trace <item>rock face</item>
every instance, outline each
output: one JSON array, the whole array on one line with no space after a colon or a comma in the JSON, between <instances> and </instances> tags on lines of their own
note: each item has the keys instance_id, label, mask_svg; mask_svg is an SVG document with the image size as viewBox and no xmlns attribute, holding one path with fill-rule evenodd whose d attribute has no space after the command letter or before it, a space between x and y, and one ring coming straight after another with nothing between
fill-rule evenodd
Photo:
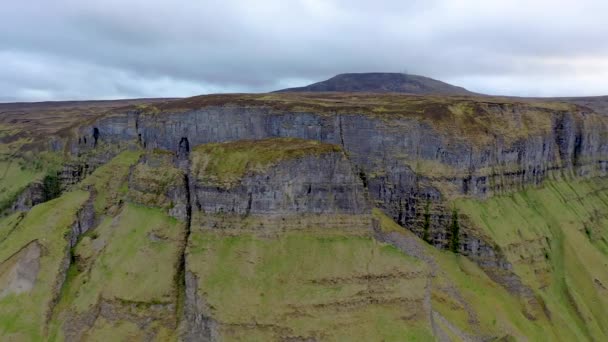
<instances>
[{"instance_id":1,"label":"rock face","mask_svg":"<svg viewBox=\"0 0 608 342\"><path fill-rule=\"evenodd\" d=\"M370 92L379 93L388 92L418 94L455 95L474 95L476 94L461 87L454 86L443 82L426 77L399 73L348 73L335 76L327 80L302 87L284 89L276 92Z\"/></svg>"},{"instance_id":2,"label":"rock face","mask_svg":"<svg viewBox=\"0 0 608 342\"><path fill-rule=\"evenodd\" d=\"M191 272L187 272L185 277L185 302L186 304L184 310L185 322L184 331L181 338L185 341L207 341L212 342L219 341L217 322L211 317L211 313L208 306L198 294L198 279Z\"/></svg>"},{"instance_id":3,"label":"rock face","mask_svg":"<svg viewBox=\"0 0 608 342\"><path fill-rule=\"evenodd\" d=\"M20 211L27 211L31 209L34 205L45 202L44 187L42 183L38 182L34 182L27 186L25 190L21 193L15 201L10 209L11 212Z\"/></svg>"},{"instance_id":4,"label":"rock face","mask_svg":"<svg viewBox=\"0 0 608 342\"><path fill-rule=\"evenodd\" d=\"M426 224L429 231L429 241L439 247L447 247L453 213L445 208L445 200L455 196L470 196L482 198L538 184L551 175L560 175L581 177L606 174L608 157L608 138L604 133L608 126L605 118L576 107L499 101L454 100L450 102L424 100L406 97L403 111L388 115L376 112L367 113L366 108L338 114L274 109L267 105L241 107L229 105L230 101L224 106L209 106L179 112L171 111L152 114L132 110L122 115L100 119L91 126L81 128L79 135L89 138L70 146L74 153L93 148L95 131L100 142L113 143L128 141L137 142L148 149L158 148L177 152L185 140L191 148L206 143L275 137L290 137L315 140L342 146L374 202L402 225L423 236ZM224 192L216 209L247 211L250 194L241 189L232 194ZM463 233L461 250L470 254L485 254L487 249L478 236L473 239ZM200 197L208 190L199 186ZM398 97L388 97L394 101L403 100ZM229 202L238 197L233 207Z\"/></svg>"},{"instance_id":5,"label":"rock face","mask_svg":"<svg viewBox=\"0 0 608 342\"><path fill-rule=\"evenodd\" d=\"M331 152L318 155L313 154L280 161L262 172L248 173L236 185L226 188L204 178L194 182L193 202L197 210L210 214L225 214L247 216L314 214L369 214L371 209L366 199L362 182L354 173L345 155L341 152ZM275 144L280 145L290 142L277 139ZM205 169L200 173L205 176ZM254 140L250 144L257 144ZM202 159L204 155L197 157Z\"/></svg>"},{"instance_id":6,"label":"rock face","mask_svg":"<svg viewBox=\"0 0 608 342\"><path fill-rule=\"evenodd\" d=\"M71 229L71 233L68 237L70 243L70 247L75 246L80 236L95 226L95 221L94 194L91 194L88 200L84 204L82 208L77 211L75 221L72 225Z\"/></svg>"},{"instance_id":7,"label":"rock face","mask_svg":"<svg viewBox=\"0 0 608 342\"><path fill-rule=\"evenodd\" d=\"M0 283L3 287L0 291L0 299L10 294L18 294L31 291L35 284L40 267L41 247L37 241L33 241L1 264L0 265Z\"/></svg>"}]
</instances>

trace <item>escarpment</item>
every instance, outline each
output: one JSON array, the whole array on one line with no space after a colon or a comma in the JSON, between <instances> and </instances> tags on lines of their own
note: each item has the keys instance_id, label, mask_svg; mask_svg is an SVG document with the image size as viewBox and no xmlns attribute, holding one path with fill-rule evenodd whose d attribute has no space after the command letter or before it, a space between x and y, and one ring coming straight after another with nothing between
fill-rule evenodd
<instances>
[{"instance_id":1,"label":"escarpment","mask_svg":"<svg viewBox=\"0 0 608 342\"><path fill-rule=\"evenodd\" d=\"M455 336L469 340L558 338L601 340L606 334L605 303L608 200L605 179L608 157L608 119L583 107L562 103L490 98L354 94L276 94L207 96L117 108L72 122L42 140L23 131L0 141L12 144L21 140L18 153L0 161L7 169L0 202L6 216L0 218L0 282L24 285L0 298L0 336L63 340L103 339L110 330L118 336L148 340L302 340L449 339ZM6 324L17 303L31 309L34 300L45 303L28 326L28 318L18 319L19 328ZM34 265L21 279L12 273L22 265ZM35 160L51 161L52 169ZM47 235L47 222L54 232Z\"/></svg>"},{"instance_id":2,"label":"escarpment","mask_svg":"<svg viewBox=\"0 0 608 342\"><path fill-rule=\"evenodd\" d=\"M131 141L149 149L159 148L176 152L183 137L194 147L201 144L273 137L289 137L313 140L342 146L352 164L364 181L371 198L403 226L421 233L428 225L430 242L446 248L446 227L450 225L452 213L446 206L446 199L462 196L483 198L541 184L545 179L555 176L579 177L600 176L606 173L608 148L607 123L604 117L572 105L553 103L521 103L498 99L434 98L407 96L360 96L355 99L338 97L324 102L323 98L284 95L278 98L213 97L169 103L154 110L132 110L101 119L78 130L80 144L73 140L70 149L74 154L94 147L93 133L98 131L100 141L109 143Z\"/></svg>"}]
</instances>

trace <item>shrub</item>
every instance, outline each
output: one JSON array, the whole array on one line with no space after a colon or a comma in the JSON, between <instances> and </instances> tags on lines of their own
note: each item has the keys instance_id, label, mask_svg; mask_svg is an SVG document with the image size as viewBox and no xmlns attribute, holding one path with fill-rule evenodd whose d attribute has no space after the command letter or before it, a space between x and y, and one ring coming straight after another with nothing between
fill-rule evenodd
<instances>
[{"instance_id":1,"label":"shrub","mask_svg":"<svg viewBox=\"0 0 608 342\"><path fill-rule=\"evenodd\" d=\"M61 184L58 176L56 172L49 172L43 179L42 184L43 182L43 196L45 201L53 199L57 197L61 194Z\"/></svg>"}]
</instances>

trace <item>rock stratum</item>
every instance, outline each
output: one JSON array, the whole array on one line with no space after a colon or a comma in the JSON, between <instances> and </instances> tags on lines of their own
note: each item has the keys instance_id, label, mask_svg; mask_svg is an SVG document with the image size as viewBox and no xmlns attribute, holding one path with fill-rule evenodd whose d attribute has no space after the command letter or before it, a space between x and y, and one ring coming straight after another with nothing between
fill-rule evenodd
<instances>
[{"instance_id":1,"label":"rock stratum","mask_svg":"<svg viewBox=\"0 0 608 342\"><path fill-rule=\"evenodd\" d=\"M584 100L498 98L494 97L342 93L217 94L183 99L0 105L0 339L30 341L133 340L156 341L366 341L607 340L608 332L608 117L601 106L586 106Z\"/></svg>"}]
</instances>

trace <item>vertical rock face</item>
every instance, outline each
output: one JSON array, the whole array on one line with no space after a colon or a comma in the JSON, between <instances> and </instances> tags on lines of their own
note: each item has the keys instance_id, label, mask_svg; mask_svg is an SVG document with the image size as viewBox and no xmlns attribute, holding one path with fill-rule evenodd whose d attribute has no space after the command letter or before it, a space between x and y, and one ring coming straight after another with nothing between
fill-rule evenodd
<instances>
[{"instance_id":1,"label":"vertical rock face","mask_svg":"<svg viewBox=\"0 0 608 342\"><path fill-rule=\"evenodd\" d=\"M204 180L196 182L194 188L194 202L197 210L210 214L258 215L331 214L358 214L369 213L370 207L365 198L362 182L353 172L343 153L333 152L328 154L304 156L291 160L282 161L262 173L247 174L236 185L225 188Z\"/></svg>"},{"instance_id":2,"label":"vertical rock face","mask_svg":"<svg viewBox=\"0 0 608 342\"><path fill-rule=\"evenodd\" d=\"M316 141L288 138L274 138L202 145L194 149L191 154L191 200L193 211L193 226L234 227L251 225L254 220L259 227L303 227L307 225L324 226L339 226L350 225L354 228L369 229L371 208L363 182L354 171L348 159L339 146Z\"/></svg>"},{"instance_id":3,"label":"vertical rock face","mask_svg":"<svg viewBox=\"0 0 608 342\"><path fill-rule=\"evenodd\" d=\"M95 215L94 200L95 196L93 192L89 198L84 204L82 208L77 211L75 221L72 225L71 230L71 234L69 235L70 247L75 246L80 236L95 226Z\"/></svg>"},{"instance_id":4,"label":"vertical rock face","mask_svg":"<svg viewBox=\"0 0 608 342\"><path fill-rule=\"evenodd\" d=\"M608 157L607 137L602 133L606 128L606 123L595 115L579 111L552 110L523 104L481 104L441 108L436 111L448 118L435 122L428 118L404 115L381 117L359 114L328 115L305 112L278 112L262 107L208 107L179 113L145 114L132 111L124 115L99 120L94 126L82 129L81 145L72 146L73 151L90 148L96 131L100 142L137 141L148 149L158 148L179 152L205 143L274 137L295 137L342 145L354 166L365 179L372 199L403 226L420 226L429 201L431 209L438 209L446 196L461 195L484 197L521 188L526 185L537 185L553 173L581 176L605 174ZM446 218L431 212L431 226L438 228L445 223ZM484 121L504 121L509 130L497 128ZM443 121L458 120L464 114L472 116L472 122L453 123ZM472 126L478 131L469 132ZM474 110L473 114L461 113Z\"/></svg>"},{"instance_id":5,"label":"vertical rock face","mask_svg":"<svg viewBox=\"0 0 608 342\"><path fill-rule=\"evenodd\" d=\"M492 241L470 226L467 220L451 210L448 204L449 199L461 196L484 198L539 184L550 176L583 177L606 175L608 156L608 122L606 118L575 107L493 101L456 100L452 103L432 100L422 106L386 114L355 109L338 114L326 111L275 109L271 106L206 105L199 108L177 112L170 110L150 114L139 111L131 111L123 115L100 119L91 126L80 129L81 143L70 146L73 152L90 149L97 143L134 142L148 149L160 148L175 152L179 156L201 144L265 138L287 137L313 140L340 145L347 154L353 173L366 187L374 206L380 207L399 223L437 247L458 250L483 265L508 270L510 266ZM203 213L266 214L270 212L302 212L323 213L331 207L347 211L357 210L359 201L342 195L342 189L321 186L312 179L289 179L289 175L316 174L329 178L324 172L337 164L330 160L321 162L310 160L299 166L287 163L269 171L277 182L269 182L261 175L246 176L240 183L228 188L198 181L193 188L193 206ZM287 197L292 193L299 196L308 192L307 185L317 188L316 194L300 202ZM454 217L460 218L459 229L452 229ZM335 193L335 198L327 199L323 193Z\"/></svg>"},{"instance_id":6,"label":"vertical rock face","mask_svg":"<svg viewBox=\"0 0 608 342\"><path fill-rule=\"evenodd\" d=\"M38 182L34 182L29 185L18 197L15 201L10 209L11 212L20 211L28 211L34 206L45 201L44 187L42 183Z\"/></svg>"},{"instance_id":7,"label":"vertical rock face","mask_svg":"<svg viewBox=\"0 0 608 342\"><path fill-rule=\"evenodd\" d=\"M466 195L483 196L528 184L538 184L552 169L569 168L576 174L589 173L593 168L605 173L605 161L608 150L606 139L601 133L606 123L596 121L598 117L580 112L551 112L527 113L528 117L535 114L544 117L543 127L537 129L538 133L516 139L490 131L480 134L480 139L489 144L477 145L465 136L458 136L458 129L446 132L424 120L399 116L379 119L365 115L350 114L333 116L309 113L276 113L264 108L226 108L210 107L183 113L146 116L131 112L122 117L103 118L96 124L99 134L98 139L110 142L130 140L139 141L147 147L178 151L186 141L190 147L206 143L273 137L293 137L343 145L356 165L372 175L380 173L403 173L406 167L413 169L419 178L429 174L450 186L455 192ZM494 119L490 115L510 115L517 124L518 112L531 111L526 108L501 109L487 108L487 120ZM71 147L75 152L92 144L82 144ZM431 162L441 164L441 169L432 170ZM518 119L523 126L525 117ZM83 128L83 134L92 130Z\"/></svg>"}]
</instances>

